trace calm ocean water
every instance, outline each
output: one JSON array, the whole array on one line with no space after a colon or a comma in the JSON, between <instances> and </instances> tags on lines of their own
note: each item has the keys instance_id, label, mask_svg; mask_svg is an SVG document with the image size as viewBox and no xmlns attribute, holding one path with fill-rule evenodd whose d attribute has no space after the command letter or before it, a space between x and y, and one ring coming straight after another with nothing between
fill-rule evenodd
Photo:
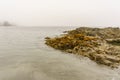
<instances>
[{"instance_id":1,"label":"calm ocean water","mask_svg":"<svg viewBox=\"0 0 120 80\"><path fill-rule=\"evenodd\" d=\"M120 76L119 78L120 73L120 69L112 70L104 66L100 66L86 58L80 57L79 58L75 56L70 54L66 54L57 50L53 49L49 47L44 44L44 38L47 36L52 36L50 37L56 36L62 33L63 31L68 30L74 29L76 28L64 27L19 27L0 27L0 80L120 80Z\"/></svg>"}]
</instances>

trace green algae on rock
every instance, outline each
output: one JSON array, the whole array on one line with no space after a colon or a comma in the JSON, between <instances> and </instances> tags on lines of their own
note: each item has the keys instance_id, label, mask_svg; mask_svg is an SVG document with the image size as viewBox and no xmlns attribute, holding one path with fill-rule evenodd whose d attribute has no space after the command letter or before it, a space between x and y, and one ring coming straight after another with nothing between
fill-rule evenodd
<instances>
[{"instance_id":1,"label":"green algae on rock","mask_svg":"<svg viewBox=\"0 0 120 80\"><path fill-rule=\"evenodd\" d=\"M45 43L50 46L56 49L57 49L70 53L78 55L83 55L81 56L87 57L92 60L99 64L101 64L109 66L113 68L118 67L120 63L120 45L115 45L116 42L116 44L120 43L120 29L118 28L110 28L112 27L104 28L91 28L85 27L82 27L78 28L74 30L68 31L64 31L68 34L61 35L63 36L53 38L47 37L46 36L46 41Z\"/></svg>"}]
</instances>

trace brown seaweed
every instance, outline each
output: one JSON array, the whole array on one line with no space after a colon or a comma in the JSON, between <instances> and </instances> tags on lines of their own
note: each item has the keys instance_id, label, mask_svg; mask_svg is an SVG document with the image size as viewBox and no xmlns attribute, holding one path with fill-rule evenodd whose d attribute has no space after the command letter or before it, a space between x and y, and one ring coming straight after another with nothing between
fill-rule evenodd
<instances>
[{"instance_id":1,"label":"brown seaweed","mask_svg":"<svg viewBox=\"0 0 120 80\"><path fill-rule=\"evenodd\" d=\"M56 49L57 49L70 53L78 55L83 55L81 56L87 57L92 60L99 64L101 64L109 66L113 68L118 67L120 63L120 46L116 45L113 44L118 43L116 44L120 43L120 29L118 28L110 28L112 27L104 28L93 28L82 27L78 28L74 30L69 31L65 31L67 34L64 35L59 37L52 38L46 37L46 44Z\"/></svg>"}]
</instances>

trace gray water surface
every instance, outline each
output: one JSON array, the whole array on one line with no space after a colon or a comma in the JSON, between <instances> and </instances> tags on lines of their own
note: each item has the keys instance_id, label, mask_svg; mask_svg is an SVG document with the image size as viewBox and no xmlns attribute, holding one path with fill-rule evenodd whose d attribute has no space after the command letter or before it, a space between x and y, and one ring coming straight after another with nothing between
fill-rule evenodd
<instances>
[{"instance_id":1,"label":"gray water surface","mask_svg":"<svg viewBox=\"0 0 120 80\"><path fill-rule=\"evenodd\" d=\"M75 28L62 27L54 28L56 27L49 28L41 27L0 27L0 80L120 80L120 76L119 78L120 73L120 69L116 69L114 70L110 69L107 67L98 65L87 58L79 57L79 58L73 55L64 53L47 46L44 43L44 38L47 36L56 36L66 30L74 29Z\"/></svg>"}]
</instances>

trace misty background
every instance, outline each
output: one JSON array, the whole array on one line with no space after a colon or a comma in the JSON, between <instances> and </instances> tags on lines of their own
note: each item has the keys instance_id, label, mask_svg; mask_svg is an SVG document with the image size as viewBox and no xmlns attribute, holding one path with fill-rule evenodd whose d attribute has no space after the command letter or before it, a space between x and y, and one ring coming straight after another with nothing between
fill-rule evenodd
<instances>
[{"instance_id":1,"label":"misty background","mask_svg":"<svg viewBox=\"0 0 120 80\"><path fill-rule=\"evenodd\" d=\"M120 26L120 0L0 0L0 22L7 21L14 23L18 25L27 26Z\"/></svg>"}]
</instances>

